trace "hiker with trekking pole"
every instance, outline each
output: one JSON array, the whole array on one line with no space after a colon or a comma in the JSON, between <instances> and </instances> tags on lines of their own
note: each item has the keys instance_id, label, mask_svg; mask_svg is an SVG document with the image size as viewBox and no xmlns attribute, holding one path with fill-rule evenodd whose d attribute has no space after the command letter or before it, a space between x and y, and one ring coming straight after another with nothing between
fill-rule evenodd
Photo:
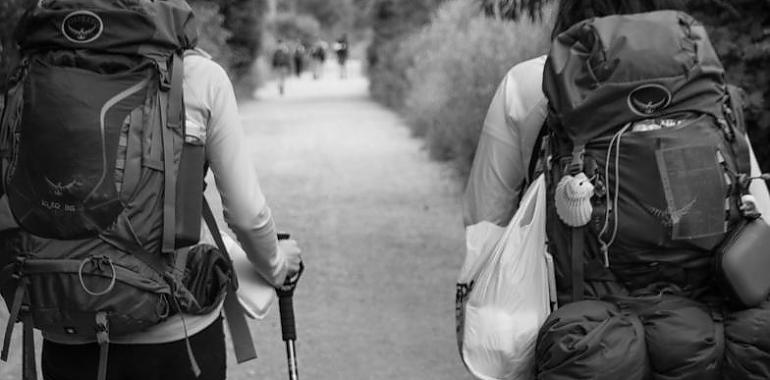
<instances>
[{"instance_id":1,"label":"hiker with trekking pole","mask_svg":"<svg viewBox=\"0 0 770 380\"><path fill-rule=\"evenodd\" d=\"M14 325L22 321L23 337L23 376L25 380L37 378L33 327L43 333L41 368L44 378L63 380L137 379L146 380L225 380L227 348L223 325L227 323L238 363L257 357L243 309L236 298L237 280L212 211L203 197L205 167L212 171L224 218L245 253L252 270L276 289L300 272L301 252L295 240L277 239L275 223L252 164L232 85L226 71L198 48L192 8L183 0L127 2L117 1L72 0L35 2L19 23L16 34L23 59L11 84L0 120L0 146L4 195L0 199L0 234L7 249L0 260L0 292L10 311L0 359L7 360Z\"/></svg>"},{"instance_id":2,"label":"hiker with trekking pole","mask_svg":"<svg viewBox=\"0 0 770 380\"><path fill-rule=\"evenodd\" d=\"M466 266L468 275L458 288L458 337L465 366L479 378L528 380L575 379L766 379L770 374L770 256L766 254L770 243L770 197L749 142L743 113L746 100L741 90L727 82L724 69L708 37L706 27L684 11L684 2L673 0L563 0L558 3L550 53L516 64L502 80L488 110L463 199L469 258L485 257L501 267ZM524 248L531 246L548 254L532 258ZM492 247L476 257L476 247Z\"/></svg>"}]
</instances>

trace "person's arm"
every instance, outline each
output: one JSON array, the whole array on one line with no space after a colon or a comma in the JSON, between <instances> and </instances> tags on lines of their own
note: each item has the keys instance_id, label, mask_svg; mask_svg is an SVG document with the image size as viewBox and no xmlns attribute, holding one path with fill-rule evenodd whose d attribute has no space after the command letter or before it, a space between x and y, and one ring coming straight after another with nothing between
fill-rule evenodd
<instances>
[{"instance_id":1,"label":"person's arm","mask_svg":"<svg viewBox=\"0 0 770 380\"><path fill-rule=\"evenodd\" d=\"M499 86L488 109L463 199L464 223L467 227L485 220L503 227L507 224L515 211L521 186L526 177L530 157L536 138L545 118L546 102L541 89L542 68L545 58L541 57L518 65L511 69Z\"/></svg>"},{"instance_id":2,"label":"person's arm","mask_svg":"<svg viewBox=\"0 0 770 380\"><path fill-rule=\"evenodd\" d=\"M222 202L225 221L232 230L258 272L275 286L282 285L288 269L286 258L278 248L275 225L271 213L261 189L248 149L231 83L225 72L217 64L210 71L212 86L206 96L210 109L209 119L206 131L206 153Z\"/></svg>"}]
</instances>

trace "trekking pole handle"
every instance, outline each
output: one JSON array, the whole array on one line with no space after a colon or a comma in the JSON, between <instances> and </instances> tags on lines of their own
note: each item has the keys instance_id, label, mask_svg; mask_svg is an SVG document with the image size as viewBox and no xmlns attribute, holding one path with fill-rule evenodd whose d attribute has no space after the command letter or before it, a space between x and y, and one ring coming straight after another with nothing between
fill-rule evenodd
<instances>
[{"instance_id":1,"label":"trekking pole handle","mask_svg":"<svg viewBox=\"0 0 770 380\"><path fill-rule=\"evenodd\" d=\"M293 301L292 297L279 297L279 303L282 337L283 341L287 342L296 340L296 328L293 307Z\"/></svg>"},{"instance_id":2,"label":"trekking pole handle","mask_svg":"<svg viewBox=\"0 0 770 380\"><path fill-rule=\"evenodd\" d=\"M292 341L296 340L296 329L293 305L293 294L300 277L304 269L304 263L300 262L299 271L291 277L287 277L282 287L276 288L276 290L279 300L279 307L281 323L282 337L284 341ZM290 238L289 233L278 233L278 240L285 240Z\"/></svg>"}]
</instances>

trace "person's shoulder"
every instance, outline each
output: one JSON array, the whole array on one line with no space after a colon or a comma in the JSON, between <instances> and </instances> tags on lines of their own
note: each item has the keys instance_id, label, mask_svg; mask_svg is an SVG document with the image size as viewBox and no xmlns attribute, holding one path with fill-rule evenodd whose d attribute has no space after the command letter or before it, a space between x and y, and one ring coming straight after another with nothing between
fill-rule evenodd
<instances>
[{"instance_id":1,"label":"person's shoulder","mask_svg":"<svg viewBox=\"0 0 770 380\"><path fill-rule=\"evenodd\" d=\"M507 77L520 80L524 78L541 77L542 75L547 56L542 55L518 63L511 68L506 75Z\"/></svg>"},{"instance_id":2,"label":"person's shoulder","mask_svg":"<svg viewBox=\"0 0 770 380\"><path fill-rule=\"evenodd\" d=\"M224 68L212 59L211 55L200 49L196 48L185 52L184 57L184 65L185 79L189 80L193 79L197 81L204 80L208 80L216 82L229 78Z\"/></svg>"}]
</instances>

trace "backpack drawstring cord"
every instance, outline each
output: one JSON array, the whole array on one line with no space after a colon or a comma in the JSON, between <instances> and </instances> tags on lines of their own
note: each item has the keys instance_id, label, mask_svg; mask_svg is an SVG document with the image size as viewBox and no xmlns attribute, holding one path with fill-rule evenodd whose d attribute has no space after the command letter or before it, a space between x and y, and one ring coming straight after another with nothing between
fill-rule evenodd
<instances>
[{"instance_id":1,"label":"backpack drawstring cord","mask_svg":"<svg viewBox=\"0 0 770 380\"><path fill-rule=\"evenodd\" d=\"M116 278L117 276L116 269L111 259L107 256L91 256L83 260L82 260L78 270L78 278L83 291L92 296L101 296L110 292L114 287L116 283ZM87 262L92 262L98 271L102 273L102 265L104 262L108 263L112 273L110 283L104 290L96 292L89 289L86 285L83 276L83 271Z\"/></svg>"},{"instance_id":2,"label":"backpack drawstring cord","mask_svg":"<svg viewBox=\"0 0 770 380\"><path fill-rule=\"evenodd\" d=\"M598 239L601 247L605 267L609 267L610 263L608 249L614 242L617 235L619 215L617 208L619 188L619 157L621 138L624 133L629 129L632 123L628 123L620 130L611 139L609 148L607 152L605 168L605 178L607 182L607 190L605 193L605 200L608 206L605 211L605 215L603 227L598 235ZM609 165L614 147L615 152L614 161L614 191L612 195L612 201L610 204ZM613 214L613 230L609 240L605 241L602 237L607 231L609 224L609 215L611 211Z\"/></svg>"}]
</instances>

